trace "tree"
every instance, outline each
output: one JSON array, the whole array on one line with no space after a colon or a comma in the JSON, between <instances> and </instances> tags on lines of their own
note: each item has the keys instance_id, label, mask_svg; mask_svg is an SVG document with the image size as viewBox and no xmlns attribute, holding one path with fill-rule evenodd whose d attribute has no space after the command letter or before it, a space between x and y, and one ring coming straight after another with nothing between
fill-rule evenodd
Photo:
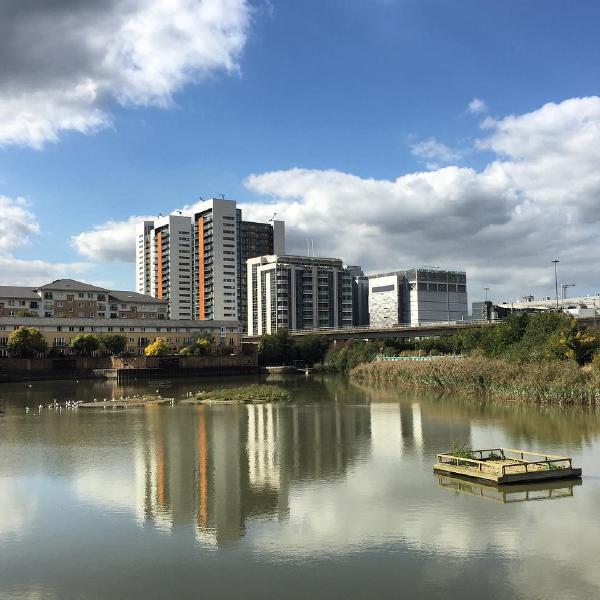
<instances>
[{"instance_id":1,"label":"tree","mask_svg":"<svg viewBox=\"0 0 600 600\"><path fill-rule=\"evenodd\" d=\"M212 349L214 338L209 334L204 334L194 339L194 341L188 346L180 351L180 355L205 355L210 353Z\"/></svg>"},{"instance_id":2,"label":"tree","mask_svg":"<svg viewBox=\"0 0 600 600\"><path fill-rule=\"evenodd\" d=\"M29 310L25 309L21 309L16 311L15 316L18 317L35 317L40 316L35 313Z\"/></svg>"},{"instance_id":3,"label":"tree","mask_svg":"<svg viewBox=\"0 0 600 600\"><path fill-rule=\"evenodd\" d=\"M145 348L144 353L147 356L156 356L158 357L171 355L173 352L172 347L168 343L165 338L158 337L154 342L150 344Z\"/></svg>"},{"instance_id":4,"label":"tree","mask_svg":"<svg viewBox=\"0 0 600 600\"><path fill-rule=\"evenodd\" d=\"M310 367L316 363L321 363L324 359L330 344L330 343L324 336L315 334L310 334L301 338L297 345L297 353L300 359L307 363Z\"/></svg>"},{"instance_id":5,"label":"tree","mask_svg":"<svg viewBox=\"0 0 600 600\"><path fill-rule=\"evenodd\" d=\"M31 358L43 353L47 350L47 343L38 329L31 327L20 327L9 334L7 346L12 355L24 358Z\"/></svg>"},{"instance_id":6,"label":"tree","mask_svg":"<svg viewBox=\"0 0 600 600\"><path fill-rule=\"evenodd\" d=\"M76 353L81 356L89 356L99 348L100 344L98 337L92 334L79 334L72 339L70 343L71 346Z\"/></svg>"},{"instance_id":7,"label":"tree","mask_svg":"<svg viewBox=\"0 0 600 600\"><path fill-rule=\"evenodd\" d=\"M275 333L262 336L259 345L259 360L262 365L284 365L292 363L296 356L296 345L286 328L282 328Z\"/></svg>"},{"instance_id":8,"label":"tree","mask_svg":"<svg viewBox=\"0 0 600 600\"><path fill-rule=\"evenodd\" d=\"M588 363L592 358L595 351L600 347L600 340L596 336L577 324L576 319L571 319L567 324L548 339L547 346L547 351L550 356L556 356L574 360L580 365Z\"/></svg>"},{"instance_id":9,"label":"tree","mask_svg":"<svg viewBox=\"0 0 600 600\"><path fill-rule=\"evenodd\" d=\"M116 334L112 334L103 336L100 340L101 347L105 353L111 356L117 356L122 354L126 351L127 345L127 337L122 335Z\"/></svg>"}]
</instances>

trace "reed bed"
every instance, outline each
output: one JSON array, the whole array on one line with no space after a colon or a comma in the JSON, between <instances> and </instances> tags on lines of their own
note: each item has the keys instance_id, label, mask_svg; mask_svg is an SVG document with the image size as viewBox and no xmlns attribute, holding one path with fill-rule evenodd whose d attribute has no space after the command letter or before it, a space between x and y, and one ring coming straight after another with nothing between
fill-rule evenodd
<instances>
[{"instance_id":1,"label":"reed bed","mask_svg":"<svg viewBox=\"0 0 600 600\"><path fill-rule=\"evenodd\" d=\"M499 359L492 359L479 356L471 356L462 358L444 357L425 362L396 362L376 361L359 365L350 372L351 379L361 382L387 383L420 388L435 388L439 390L450 390L489 395L508 399L567 404L600 404L600 374L589 367L582 368L573 362L557 361L518 364Z\"/></svg>"}]
</instances>

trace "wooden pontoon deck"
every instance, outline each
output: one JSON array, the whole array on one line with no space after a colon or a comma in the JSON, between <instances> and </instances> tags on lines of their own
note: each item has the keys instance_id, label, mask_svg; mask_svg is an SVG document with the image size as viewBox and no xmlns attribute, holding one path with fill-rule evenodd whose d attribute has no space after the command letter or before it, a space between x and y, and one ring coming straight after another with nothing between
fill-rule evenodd
<instances>
[{"instance_id":1,"label":"wooden pontoon deck","mask_svg":"<svg viewBox=\"0 0 600 600\"><path fill-rule=\"evenodd\" d=\"M509 448L493 448L495 449L473 450L471 454L474 458L469 458L448 453L437 454L437 462L434 466L434 472L449 475L457 475L484 482L495 484L503 484L533 482L545 480L567 479L581 477L582 472L580 468L574 468L570 457L549 454Z\"/></svg>"}]
</instances>

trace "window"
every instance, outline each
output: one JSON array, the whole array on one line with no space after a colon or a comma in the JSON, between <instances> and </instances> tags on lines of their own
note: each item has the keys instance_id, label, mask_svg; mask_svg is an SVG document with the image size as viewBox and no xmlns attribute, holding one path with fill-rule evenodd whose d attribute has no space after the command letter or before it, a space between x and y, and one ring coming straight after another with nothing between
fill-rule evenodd
<instances>
[{"instance_id":1,"label":"window","mask_svg":"<svg viewBox=\"0 0 600 600\"><path fill-rule=\"evenodd\" d=\"M79 293L78 294L78 298L84 298L85 296L86 295L82 292L81 292Z\"/></svg>"}]
</instances>

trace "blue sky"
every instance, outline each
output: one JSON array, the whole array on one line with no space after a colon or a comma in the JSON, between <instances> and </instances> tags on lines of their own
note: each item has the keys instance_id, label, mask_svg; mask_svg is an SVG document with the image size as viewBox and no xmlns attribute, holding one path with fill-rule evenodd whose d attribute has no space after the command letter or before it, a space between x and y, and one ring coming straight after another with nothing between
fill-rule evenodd
<instances>
[{"instance_id":1,"label":"blue sky","mask_svg":"<svg viewBox=\"0 0 600 600\"><path fill-rule=\"evenodd\" d=\"M260 218L275 205L288 224L290 251L302 251L307 237L316 238L319 253L334 253L371 271L432 263L465 268L472 274L472 299L485 284L506 296L550 293L550 260L557 255L582 292L595 292L600 282L588 242L596 232L594 162L579 175L591 178L576 197L567 199L555 177L552 157L538 165L538 154L521 156L522 139L537 138L543 146L571 148L580 135L600 127L597 108L600 5L594 1L523 0L320 0L255 2L211 0L212 22L187 16L193 37L207 35L224 21L228 31L186 63L176 63L193 40L161 37L161 49L144 50L137 59L148 72L141 83L121 82L118 62L100 73L91 61L69 66L52 34L63 15L73 14L70 0L50 0L54 15L11 2L0 10L0 21L17 32L0 49L9 63L7 92L0 92L0 117L18 122L23 104L39 115L36 93L44 97L44 120L56 124L65 110L102 111L102 125L59 126L49 140L0 126L0 191L6 211L20 205L11 227L27 221L18 237L0 246L0 283L28 282L61 272L119 287L133 287L134 276L124 230L108 223L173 210L193 203L199 196L224 195L249 204L247 215ZM107 12L120 24L134 17L120 13L119 4L106 0L103 9L74 15L87 27L68 49L71 56L103 30ZM39 34L43 48L63 69L46 68L35 81L23 74L40 60L22 49L19 31ZM91 80L98 96L84 106L74 106L64 91ZM397 179L425 172L416 194L406 192L413 184ZM85 238L85 248L71 237L103 229L102 239ZM173 63L181 72L158 93L157 80L171 77ZM587 138L589 161L599 161L597 145ZM176 0L182 15L200 0ZM496 160L506 165L501 174L487 175ZM152 68L168 54L164 72L156 76ZM559 160L569 174L577 155ZM482 100L478 112L468 110L473 98ZM541 112L548 102L556 105L555 115ZM363 209L375 200L374 216ZM42 268L21 261L44 261ZM233 9L239 18L229 23Z\"/></svg>"}]
</instances>

